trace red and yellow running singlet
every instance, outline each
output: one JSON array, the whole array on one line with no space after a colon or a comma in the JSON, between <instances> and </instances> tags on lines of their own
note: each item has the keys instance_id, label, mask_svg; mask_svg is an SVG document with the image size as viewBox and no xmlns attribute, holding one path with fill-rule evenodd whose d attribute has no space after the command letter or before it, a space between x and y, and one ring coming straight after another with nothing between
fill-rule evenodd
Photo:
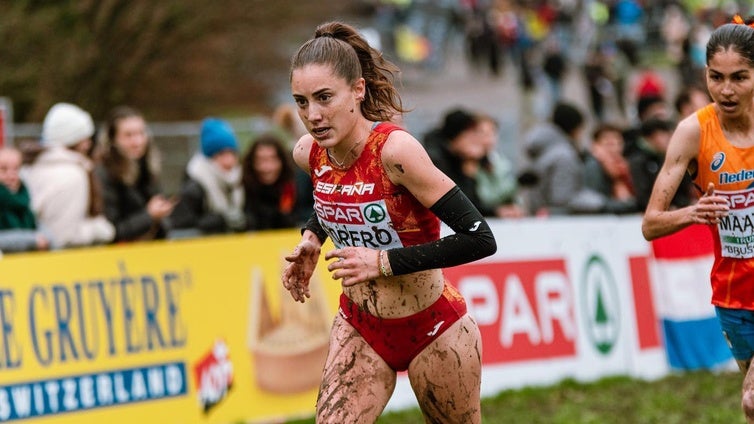
<instances>
[{"instance_id":1,"label":"red and yellow running singlet","mask_svg":"<svg viewBox=\"0 0 754 424\"><path fill-rule=\"evenodd\" d=\"M310 150L309 161L314 189L314 208L322 227L326 230L336 247L361 246L376 249L387 249L415 245L439 239L440 228L439 219L403 187L393 184L384 171L381 158L382 148L390 133L401 128L393 124L381 123L374 127L366 141L364 150L355 163L345 170L339 168L330 161L326 151L315 142Z\"/></svg>"},{"instance_id":2,"label":"red and yellow running singlet","mask_svg":"<svg viewBox=\"0 0 754 424\"><path fill-rule=\"evenodd\" d=\"M696 112L701 128L700 147L698 157L698 170L694 183L704 191L710 182L714 184L716 194L727 198L729 206L729 215L721 220L717 226L711 226L715 245L715 259L711 274L712 293L712 304L723 307L754 310L754 148L741 148L731 145L725 137L713 105L709 105Z\"/></svg>"}]
</instances>

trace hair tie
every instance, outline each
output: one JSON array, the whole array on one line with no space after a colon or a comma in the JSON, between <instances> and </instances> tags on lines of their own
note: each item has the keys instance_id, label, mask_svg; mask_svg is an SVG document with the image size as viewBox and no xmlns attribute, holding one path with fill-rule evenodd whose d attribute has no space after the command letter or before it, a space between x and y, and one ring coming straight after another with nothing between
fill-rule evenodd
<instances>
[{"instance_id":1,"label":"hair tie","mask_svg":"<svg viewBox=\"0 0 754 424\"><path fill-rule=\"evenodd\" d=\"M732 24L733 23L734 24L745 25L751 28L754 28L754 23L749 24L747 25L742 17L738 14L737 14L733 16Z\"/></svg>"}]
</instances>

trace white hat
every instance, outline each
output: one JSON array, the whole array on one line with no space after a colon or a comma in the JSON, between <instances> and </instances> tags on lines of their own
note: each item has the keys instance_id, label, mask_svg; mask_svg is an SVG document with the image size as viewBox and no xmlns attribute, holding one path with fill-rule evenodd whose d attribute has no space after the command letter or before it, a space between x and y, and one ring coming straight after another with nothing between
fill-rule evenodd
<instances>
[{"instance_id":1,"label":"white hat","mask_svg":"<svg viewBox=\"0 0 754 424\"><path fill-rule=\"evenodd\" d=\"M42 137L42 143L49 146L74 146L84 139L91 138L94 133L94 125L90 114L77 106L69 103L56 103L48 112L43 122Z\"/></svg>"}]
</instances>

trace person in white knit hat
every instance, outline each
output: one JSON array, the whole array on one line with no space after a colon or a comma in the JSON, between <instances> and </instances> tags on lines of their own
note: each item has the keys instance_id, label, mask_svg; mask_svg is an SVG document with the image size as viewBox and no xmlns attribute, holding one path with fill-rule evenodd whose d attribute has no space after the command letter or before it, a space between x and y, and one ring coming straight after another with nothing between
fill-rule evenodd
<instances>
[{"instance_id":1,"label":"person in white knit hat","mask_svg":"<svg viewBox=\"0 0 754 424\"><path fill-rule=\"evenodd\" d=\"M68 103L57 103L49 110L44 120L41 141L42 151L25 170L25 180L28 185L32 201L32 207L42 225L49 229L60 248L108 243L112 241L115 233L114 227L102 214L101 199L97 191L96 181L92 176L93 165L87 154L91 147L95 127L90 114L75 105Z\"/></svg>"}]
</instances>

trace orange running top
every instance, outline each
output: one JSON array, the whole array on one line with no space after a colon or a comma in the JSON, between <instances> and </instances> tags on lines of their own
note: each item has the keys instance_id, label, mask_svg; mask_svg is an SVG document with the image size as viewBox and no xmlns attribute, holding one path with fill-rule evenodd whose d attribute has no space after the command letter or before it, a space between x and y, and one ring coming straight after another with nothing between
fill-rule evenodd
<instances>
[{"instance_id":1,"label":"orange running top","mask_svg":"<svg viewBox=\"0 0 754 424\"><path fill-rule=\"evenodd\" d=\"M713 105L709 105L696 112L701 128L700 146L697 158L698 169L693 181L703 192L711 181L715 186L715 193L728 199L730 213L716 226L709 226L713 234L715 258L711 273L712 303L720 307L754 310L754 148L741 148L732 145L725 137Z\"/></svg>"}]
</instances>

